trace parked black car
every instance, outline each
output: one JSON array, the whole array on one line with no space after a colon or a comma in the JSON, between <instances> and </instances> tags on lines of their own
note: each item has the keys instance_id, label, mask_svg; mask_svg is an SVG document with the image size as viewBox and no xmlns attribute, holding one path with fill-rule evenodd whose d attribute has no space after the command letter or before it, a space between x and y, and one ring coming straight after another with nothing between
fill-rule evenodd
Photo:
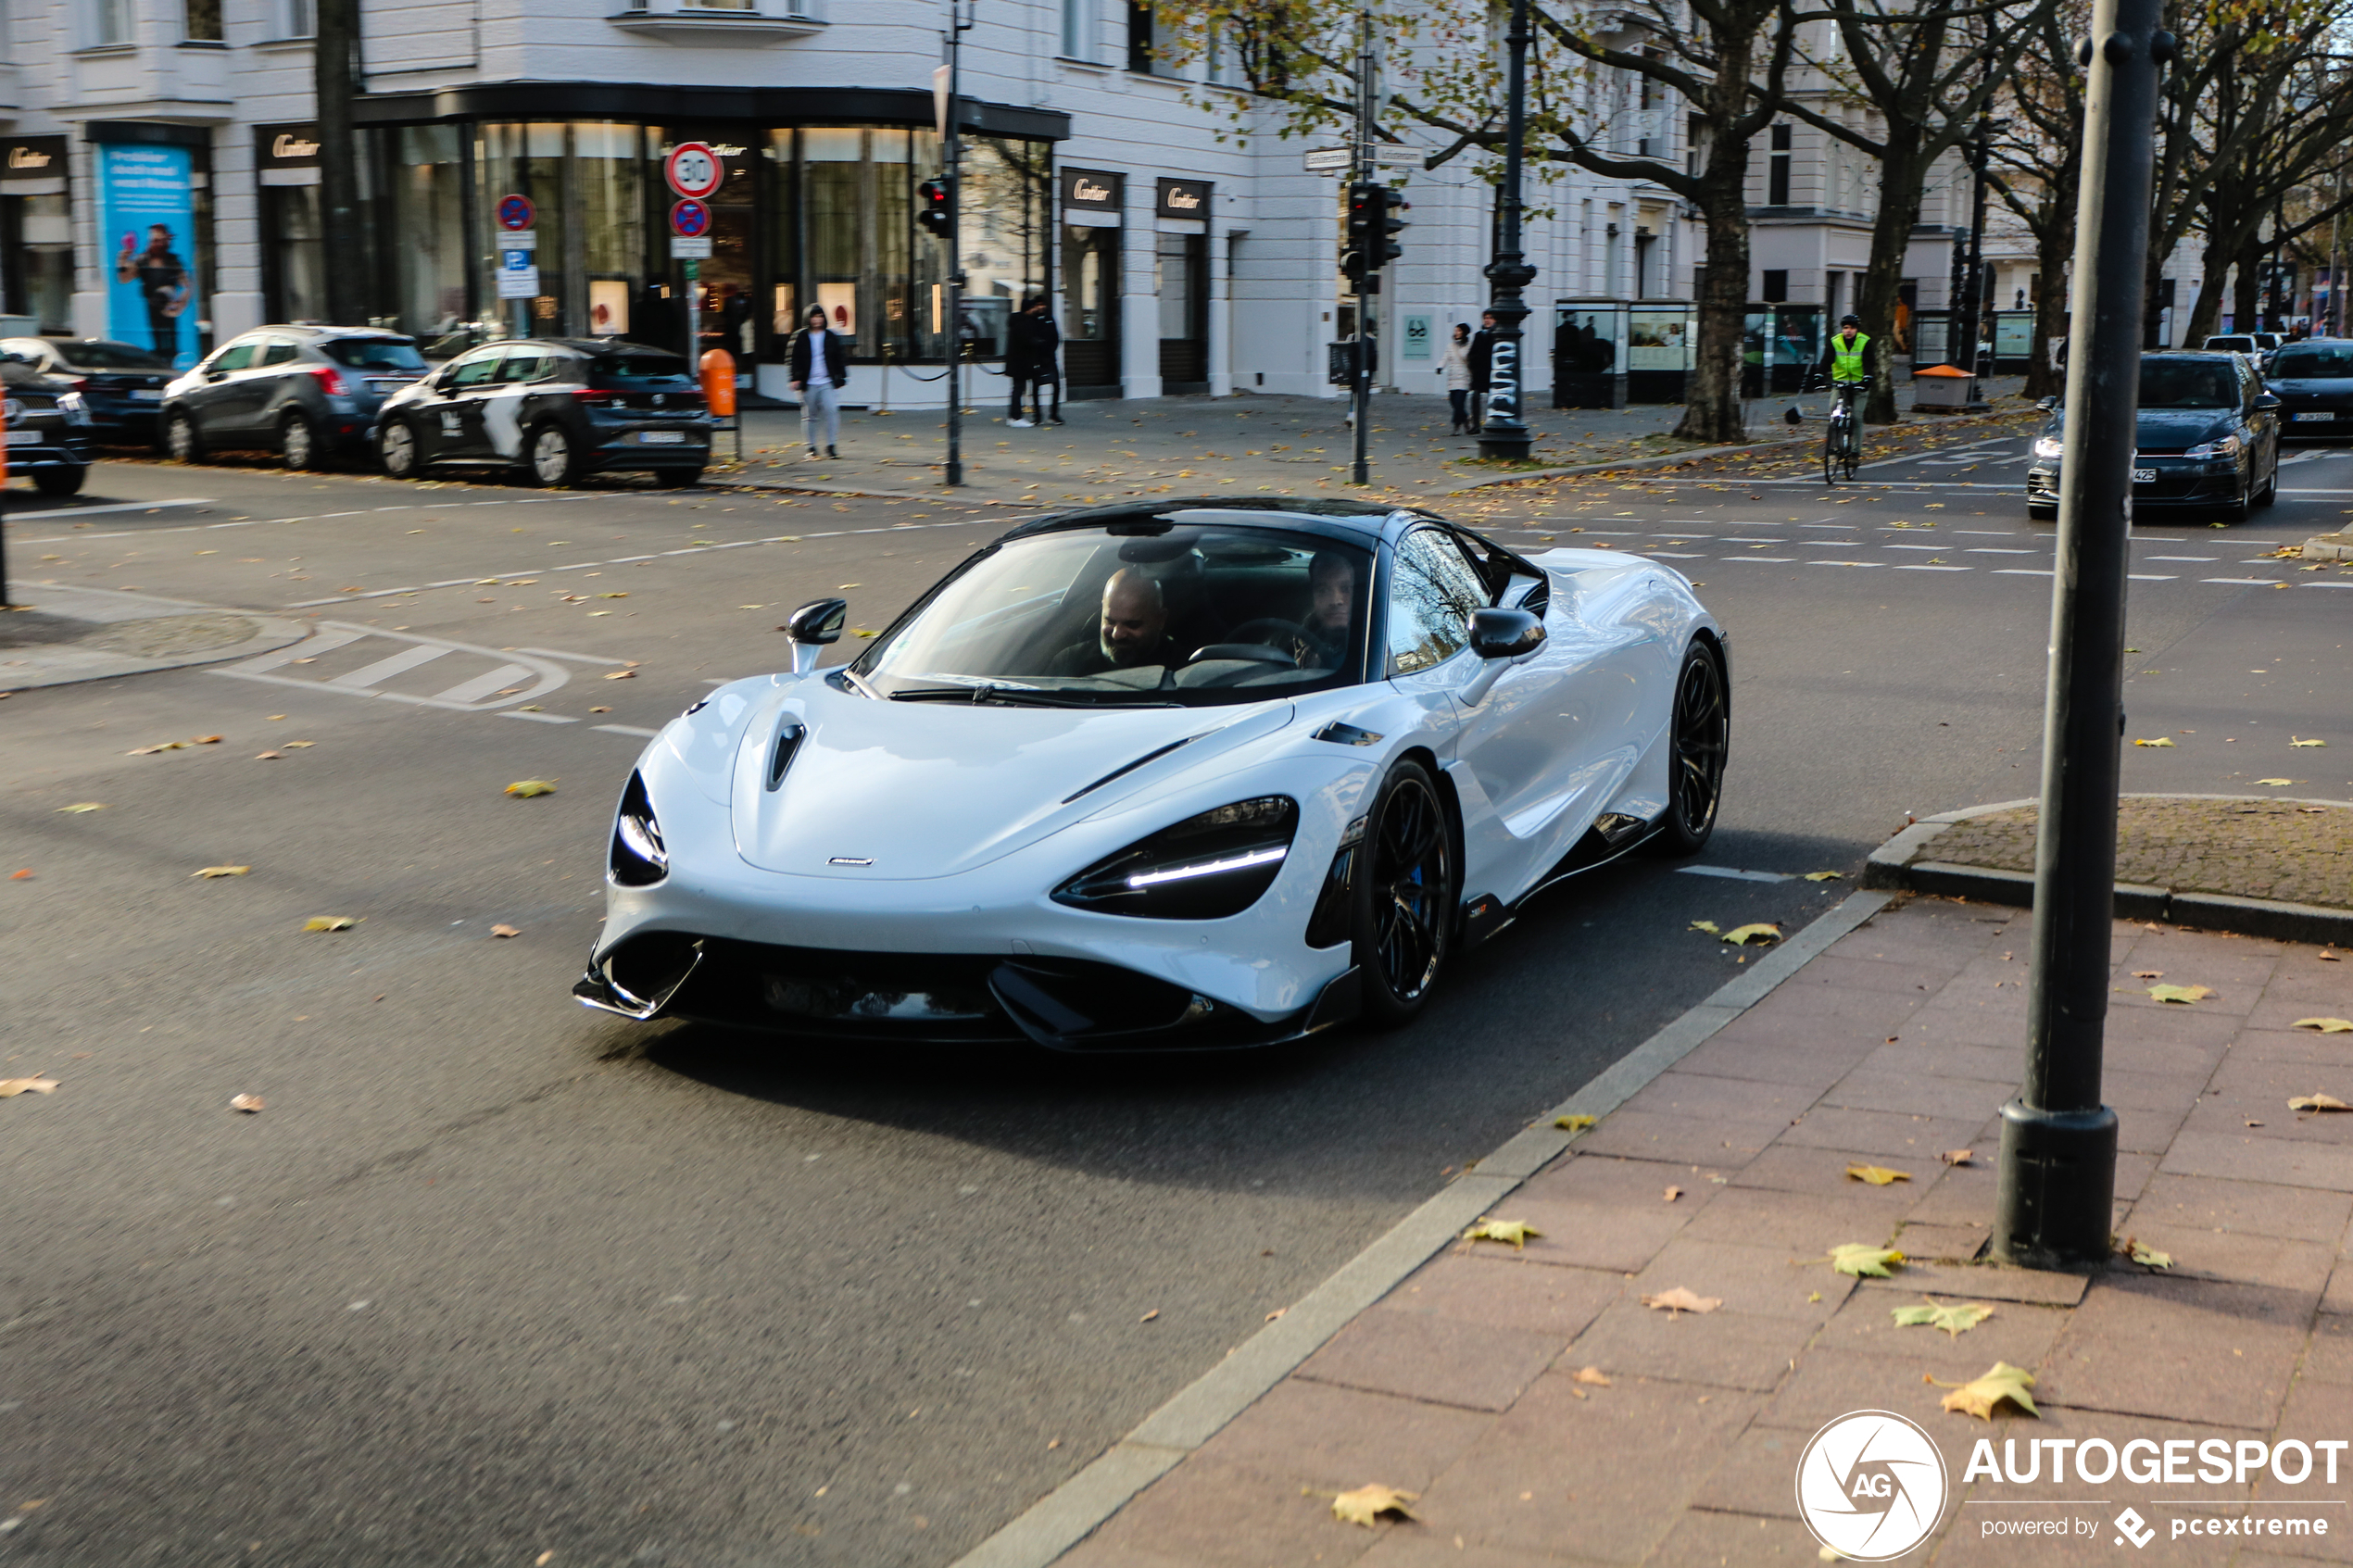
<instances>
[{"instance_id":1,"label":"parked black car","mask_svg":"<svg viewBox=\"0 0 2353 1568\"><path fill-rule=\"evenodd\" d=\"M2278 497L2279 399L2265 389L2250 360L2239 353L2176 351L2145 354L2141 358L2133 503L2135 513L2154 508L2218 508L2233 521L2245 521L2252 506L2269 506ZM2026 484L2030 516L2045 521L2057 517L2065 410L2054 398L2045 400L2050 417L2033 444Z\"/></svg>"},{"instance_id":2,"label":"parked black car","mask_svg":"<svg viewBox=\"0 0 2353 1568\"><path fill-rule=\"evenodd\" d=\"M708 462L713 422L686 359L665 350L610 339L517 339L473 348L384 403L375 442L385 471L396 478L418 477L436 464L516 470L528 482L549 486L568 485L594 471L645 470L668 486L692 484Z\"/></svg>"},{"instance_id":3,"label":"parked black car","mask_svg":"<svg viewBox=\"0 0 2353 1568\"><path fill-rule=\"evenodd\" d=\"M6 464L9 474L28 473L43 495L72 495L82 489L91 462L88 414L82 395L68 380L48 376L33 366L11 357L0 358L0 417L5 419Z\"/></svg>"},{"instance_id":4,"label":"parked black car","mask_svg":"<svg viewBox=\"0 0 2353 1568\"><path fill-rule=\"evenodd\" d=\"M0 352L24 359L48 374L73 381L90 414L93 439L101 444L150 444L157 441L159 411L164 387L173 375L169 359L132 345L111 341L19 337L0 339Z\"/></svg>"},{"instance_id":5,"label":"parked black car","mask_svg":"<svg viewBox=\"0 0 2353 1568\"><path fill-rule=\"evenodd\" d=\"M2295 342L2283 346L2274 357L2266 379L2270 391L2281 400L2282 434L2290 438L2353 438L2353 339L2322 339Z\"/></svg>"},{"instance_id":6,"label":"parked black car","mask_svg":"<svg viewBox=\"0 0 2353 1568\"><path fill-rule=\"evenodd\" d=\"M215 448L258 448L278 452L289 469L314 469L334 453L368 450L377 413L385 399L426 373L428 367L411 339L378 330L303 325L271 325L240 334L166 387L162 414L165 448L175 459L195 463Z\"/></svg>"}]
</instances>

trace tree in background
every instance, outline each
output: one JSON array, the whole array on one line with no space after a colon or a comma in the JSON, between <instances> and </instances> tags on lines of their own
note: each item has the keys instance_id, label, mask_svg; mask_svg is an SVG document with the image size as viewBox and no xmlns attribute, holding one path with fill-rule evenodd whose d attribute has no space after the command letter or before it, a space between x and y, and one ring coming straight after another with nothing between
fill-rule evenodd
<instances>
[{"instance_id":1,"label":"tree in background","mask_svg":"<svg viewBox=\"0 0 2353 1568\"><path fill-rule=\"evenodd\" d=\"M2091 9L2084 0L2044 6L2034 18L2032 44L2020 56L2000 103L2008 123L1992 144L1993 190L2032 236L2036 252L2035 320L2023 395L2033 398L2062 395L2066 376L2052 361L2051 343L2065 334L2081 182L2085 78L2074 59L2074 41L2087 33Z\"/></svg>"}]
</instances>

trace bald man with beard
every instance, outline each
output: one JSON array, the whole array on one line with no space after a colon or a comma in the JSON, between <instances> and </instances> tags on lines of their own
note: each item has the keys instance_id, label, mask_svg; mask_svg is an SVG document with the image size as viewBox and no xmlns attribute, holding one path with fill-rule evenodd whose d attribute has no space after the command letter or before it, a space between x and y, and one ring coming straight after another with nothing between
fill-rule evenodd
<instances>
[{"instance_id":1,"label":"bald man with beard","mask_svg":"<svg viewBox=\"0 0 2353 1568\"><path fill-rule=\"evenodd\" d=\"M1130 569L1123 569L1112 575L1104 589L1097 640L1071 645L1053 657L1045 673L1055 676L1076 676L1103 673L1114 669L1179 663L1181 656L1166 636L1168 614L1161 586L1153 578Z\"/></svg>"}]
</instances>

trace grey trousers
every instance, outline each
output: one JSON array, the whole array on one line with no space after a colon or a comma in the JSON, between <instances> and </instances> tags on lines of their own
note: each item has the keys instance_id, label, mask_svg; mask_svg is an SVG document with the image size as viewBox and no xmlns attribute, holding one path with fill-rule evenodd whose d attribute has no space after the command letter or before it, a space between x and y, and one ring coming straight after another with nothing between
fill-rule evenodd
<instances>
[{"instance_id":1,"label":"grey trousers","mask_svg":"<svg viewBox=\"0 0 2353 1568\"><path fill-rule=\"evenodd\" d=\"M837 443L839 416L839 389L826 383L812 380L801 388L801 413L804 442L813 451L831 447Z\"/></svg>"}]
</instances>

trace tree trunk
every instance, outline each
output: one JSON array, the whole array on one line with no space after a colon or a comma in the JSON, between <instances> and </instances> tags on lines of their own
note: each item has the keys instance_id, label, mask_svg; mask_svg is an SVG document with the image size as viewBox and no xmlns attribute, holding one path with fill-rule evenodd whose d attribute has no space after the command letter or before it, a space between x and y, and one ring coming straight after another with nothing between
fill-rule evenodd
<instances>
[{"instance_id":1,"label":"tree trunk","mask_svg":"<svg viewBox=\"0 0 2353 1568\"><path fill-rule=\"evenodd\" d=\"M359 0L318 0L315 9L314 85L320 144L322 254L330 260L324 271L326 317L339 325L363 325L365 317L361 259L366 253L359 219L357 155L352 103L357 88L355 63L359 44Z\"/></svg>"},{"instance_id":2,"label":"tree trunk","mask_svg":"<svg viewBox=\"0 0 2353 1568\"><path fill-rule=\"evenodd\" d=\"M1680 438L1722 444L1743 441L1745 429L1740 394L1745 310L1750 283L1750 238L1746 182L1750 138L1718 132L1710 140L1698 205L1707 233L1705 273L1698 302L1698 342L1687 385L1685 411L1673 433ZM1709 119L1718 128L1737 124L1745 107L1750 61L1749 38L1725 39Z\"/></svg>"},{"instance_id":3,"label":"tree trunk","mask_svg":"<svg viewBox=\"0 0 2353 1568\"><path fill-rule=\"evenodd\" d=\"M2038 279L2032 344L2023 395L2031 399L2064 395L2065 371L2052 363L2051 345L2055 339L2068 335L2066 321L2070 300L2069 270L2072 260L2075 238L2073 219L2079 195L2070 166L2070 177L2049 191L2043 211L2045 220L2036 226Z\"/></svg>"},{"instance_id":4,"label":"tree trunk","mask_svg":"<svg viewBox=\"0 0 2353 1568\"><path fill-rule=\"evenodd\" d=\"M2248 242L2235 258L2236 275L2233 281L2233 332L2243 333L2261 330L2259 320L2264 252L2259 244Z\"/></svg>"},{"instance_id":5,"label":"tree trunk","mask_svg":"<svg viewBox=\"0 0 2353 1568\"><path fill-rule=\"evenodd\" d=\"M1864 422L1886 426L1898 421L1894 365L1894 344L1892 330L1912 231L1920 212L1923 172L1919 155L1920 140L1918 125L1898 121L1889 124L1881 162L1881 194L1867 267L1862 276L1857 312L1873 341L1869 365L1872 380L1864 407Z\"/></svg>"}]
</instances>

